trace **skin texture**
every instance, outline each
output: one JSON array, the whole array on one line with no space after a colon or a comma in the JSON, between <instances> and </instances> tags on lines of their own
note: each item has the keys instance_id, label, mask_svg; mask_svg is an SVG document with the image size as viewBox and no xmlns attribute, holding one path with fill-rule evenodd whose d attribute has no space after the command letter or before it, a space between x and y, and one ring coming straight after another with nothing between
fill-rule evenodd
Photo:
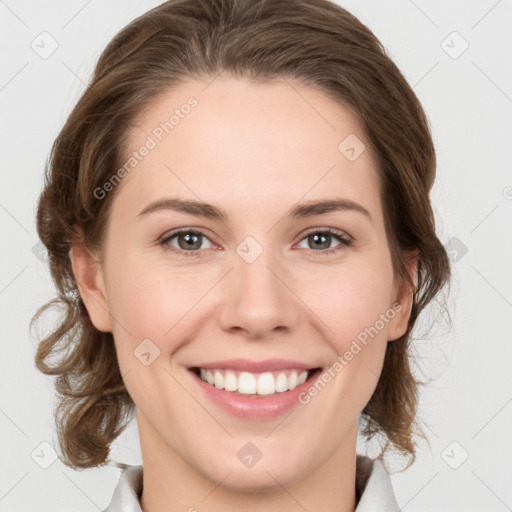
<instances>
[{"instance_id":1,"label":"skin texture","mask_svg":"<svg viewBox=\"0 0 512 512\"><path fill-rule=\"evenodd\" d=\"M221 75L211 82L190 81L179 85L153 103L130 132L130 152L140 147L155 127L194 95L199 104L124 178L112 207L102 259L78 245L72 249L72 262L79 289L94 325L100 330L113 332L120 368L127 388L136 405L144 469L143 509L155 512L186 510L217 511L245 510L288 511L308 510L349 512L355 509L355 469L357 429L360 413L372 395L381 372L387 341L399 338L406 331L412 300L411 289L397 290L384 225L376 165L359 120L344 107L312 87L285 81L256 83ZM288 416L270 420L250 421L230 415L206 398L186 367L210 361L240 357L255 360L271 358L294 359L326 368L348 349L355 338L397 302L403 307L309 404L296 406ZM224 222L169 210L136 217L150 202L171 196L206 202L225 210L229 218ZM298 220L285 216L297 203L330 198L348 198L369 210L372 220L355 211L336 211ZM186 243L177 236L166 243L181 254L167 249L157 241L178 227L204 231L195 246L199 257L185 257ZM355 161L349 161L337 148L348 134L355 134L367 147ZM307 235L333 228L353 238L353 246L346 246L334 237L317 246ZM235 250L248 235L264 249L261 255L249 264ZM144 366L133 352L148 337L161 353L149 366ZM262 452L261 460L249 469L237 457L238 451L250 441ZM331 255L326 250L337 247Z\"/></svg>"}]
</instances>

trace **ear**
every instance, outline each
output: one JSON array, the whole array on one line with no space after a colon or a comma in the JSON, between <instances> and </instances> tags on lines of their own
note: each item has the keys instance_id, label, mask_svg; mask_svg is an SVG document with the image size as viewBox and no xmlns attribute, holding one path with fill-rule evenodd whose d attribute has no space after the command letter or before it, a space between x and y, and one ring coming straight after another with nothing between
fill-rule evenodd
<instances>
[{"instance_id":1,"label":"ear","mask_svg":"<svg viewBox=\"0 0 512 512\"><path fill-rule=\"evenodd\" d=\"M400 288L396 282L393 288L393 292L391 307L397 312L388 325L387 333L388 335L388 341L392 341L401 337L407 330L413 303L413 299L415 288L405 281ZM417 271L419 255L419 251L415 249L404 254L407 271L415 286L417 282ZM401 309L398 312L399 306L392 307L392 305L398 303Z\"/></svg>"},{"instance_id":2,"label":"ear","mask_svg":"<svg viewBox=\"0 0 512 512\"><path fill-rule=\"evenodd\" d=\"M103 270L101 262L97 256L92 254L82 243L71 245L70 257L72 268L80 295L88 311L90 319L94 326L99 330L105 332L112 332L112 326L109 309L103 274Z\"/></svg>"}]
</instances>

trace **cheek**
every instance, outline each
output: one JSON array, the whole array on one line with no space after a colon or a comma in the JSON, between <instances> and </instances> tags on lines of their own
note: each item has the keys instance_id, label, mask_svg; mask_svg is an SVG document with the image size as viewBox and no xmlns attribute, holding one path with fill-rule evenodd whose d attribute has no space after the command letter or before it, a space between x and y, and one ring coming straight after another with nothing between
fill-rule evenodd
<instances>
[{"instance_id":1,"label":"cheek","mask_svg":"<svg viewBox=\"0 0 512 512\"><path fill-rule=\"evenodd\" d=\"M176 405L183 399L169 374L170 368L170 355L174 354L187 339L183 329L194 315L192 307L198 300L200 291L178 270L142 263L133 258L126 258L110 268L108 293L110 308L115 319L113 332L119 364L124 381L130 395L139 408L147 417L151 417L154 411L164 410L167 397ZM155 394L155 390L165 390L165 392Z\"/></svg>"},{"instance_id":2,"label":"cheek","mask_svg":"<svg viewBox=\"0 0 512 512\"><path fill-rule=\"evenodd\" d=\"M201 284L200 273L193 274L185 272L181 269L148 264L126 258L110 268L108 293L110 309L114 317L114 333L119 342L119 349L123 351L132 351L145 339L153 340L162 353L172 353L175 349L176 332L181 328L181 322L189 322L194 315L193 307L209 287L205 283Z\"/></svg>"},{"instance_id":3,"label":"cheek","mask_svg":"<svg viewBox=\"0 0 512 512\"><path fill-rule=\"evenodd\" d=\"M137 380L132 376L131 385L140 388L151 388L152 379L167 378L167 374L162 372L164 368L170 371L172 366L171 357L188 345L190 340L197 336L199 325L214 314L210 305L208 293L219 281L223 274L213 269L209 271L190 264L182 265L159 261L147 261L134 255L125 258L117 264L110 267L108 292L110 308L117 321L113 322L114 336L119 363L123 375L136 368ZM156 359L147 367L142 367L137 357L148 352ZM132 389L132 394L137 394L138 390Z\"/></svg>"},{"instance_id":4,"label":"cheek","mask_svg":"<svg viewBox=\"0 0 512 512\"><path fill-rule=\"evenodd\" d=\"M324 331L339 353L346 350L352 340L359 338L364 339L364 333L370 329L374 337L386 338L387 323L380 320L390 308L389 301L392 289L392 270L383 257L383 260L342 267L323 276L319 273L316 274L316 287L308 286L306 302L315 305L312 309L324 323L326 327ZM379 332L375 334L374 325Z\"/></svg>"},{"instance_id":5,"label":"cheek","mask_svg":"<svg viewBox=\"0 0 512 512\"><path fill-rule=\"evenodd\" d=\"M396 313L390 306L389 301L392 285L392 271L384 259L374 265L348 266L323 281L330 285L322 291L310 292L308 301L317 305L312 308L321 320L326 341L333 347L333 355L329 365L324 371L327 393L323 396L333 405L331 423L341 427L337 435L342 435L348 418L356 418L373 394L382 370L387 343L387 326ZM314 407L320 408L322 400L319 400ZM323 384L318 384L321 390Z\"/></svg>"}]
</instances>

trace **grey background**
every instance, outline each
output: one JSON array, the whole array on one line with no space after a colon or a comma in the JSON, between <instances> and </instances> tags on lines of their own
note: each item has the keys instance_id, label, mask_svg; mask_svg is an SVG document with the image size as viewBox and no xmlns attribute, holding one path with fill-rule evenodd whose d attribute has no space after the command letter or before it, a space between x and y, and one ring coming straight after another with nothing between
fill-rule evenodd
<instances>
[{"instance_id":1,"label":"grey background","mask_svg":"<svg viewBox=\"0 0 512 512\"><path fill-rule=\"evenodd\" d=\"M433 381L421 391L420 416L431 446L420 444L417 463L405 473L391 475L400 506L405 512L496 511L512 510L511 430L512 422L511 333L512 325L511 223L512 205L512 172L510 152L512 131L512 1L468 1L339 1L373 30L407 78L427 111L437 148L439 174L432 194L439 236L452 255L454 279L449 305L454 327L436 319L429 334L427 316L417 330L420 339L414 345L418 363L416 373ZM0 375L0 510L9 512L32 510L45 511L74 510L82 512L101 510L108 504L121 470L113 467L74 471L54 459L52 446L57 446L53 415L55 396L52 378L40 374L32 363L37 341L28 330L29 321L36 309L55 295L49 273L37 250L38 239L34 223L36 202L42 183L43 167L52 143L88 79L101 50L119 29L160 1L20 1L0 1L0 53L1 162L0 217L2 247L0 273L1 370ZM112 457L130 464L141 463L135 423L115 444ZM51 48L53 37L59 47L49 56L39 54ZM374 447L360 444L359 451L373 454Z\"/></svg>"}]
</instances>

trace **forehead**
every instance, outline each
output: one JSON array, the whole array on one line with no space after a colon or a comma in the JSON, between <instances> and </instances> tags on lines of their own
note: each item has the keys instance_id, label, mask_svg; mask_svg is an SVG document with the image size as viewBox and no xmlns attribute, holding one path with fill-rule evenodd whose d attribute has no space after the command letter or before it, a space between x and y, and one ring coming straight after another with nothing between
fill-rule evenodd
<instances>
[{"instance_id":1,"label":"forehead","mask_svg":"<svg viewBox=\"0 0 512 512\"><path fill-rule=\"evenodd\" d=\"M126 161L134 152L138 153L137 161L125 178L117 205L128 212L139 211L150 201L170 195L198 199L211 203L222 203L223 209L245 207L256 215L263 204L288 206L299 201L335 195L363 203L369 209L379 204L378 191L379 187L375 161L360 120L341 104L315 88L286 80L276 80L260 83L221 75L211 82L191 81L182 83L159 96L139 117L129 133Z\"/></svg>"}]
</instances>

